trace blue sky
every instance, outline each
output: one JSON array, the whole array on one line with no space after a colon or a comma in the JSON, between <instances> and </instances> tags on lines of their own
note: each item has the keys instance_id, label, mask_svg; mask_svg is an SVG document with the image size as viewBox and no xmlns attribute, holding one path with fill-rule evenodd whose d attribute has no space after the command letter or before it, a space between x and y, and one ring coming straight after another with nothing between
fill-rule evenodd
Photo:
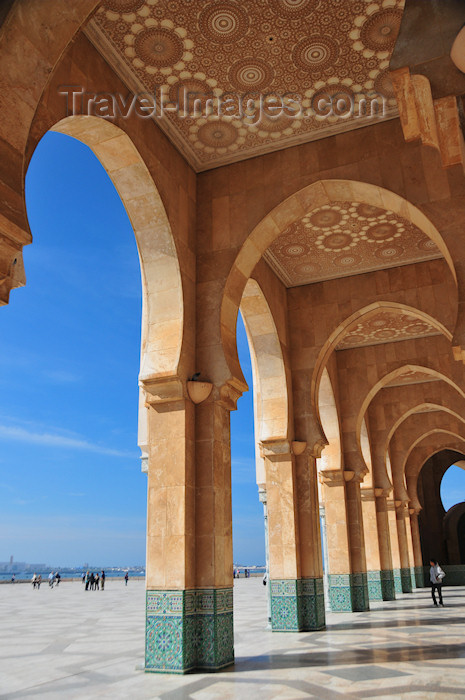
<instances>
[{"instance_id":1,"label":"blue sky","mask_svg":"<svg viewBox=\"0 0 465 700\"><path fill-rule=\"evenodd\" d=\"M140 270L133 232L121 201L101 165L86 146L64 135L49 132L41 141L33 157L26 180L27 209L34 243L23 250L28 285L12 292L9 305L0 309L3 331L0 350L0 561L7 561L12 553L16 560L57 565L79 565L86 562L104 566L141 564L145 558L146 476L141 473L137 437L137 419L141 302ZM251 390L238 401L238 410L231 413L234 559L241 564L264 562L263 518L255 481L253 430L253 399ZM440 489L446 509L465 498L465 470L449 469ZM248 383L252 387L250 358L243 323L238 319L238 354Z\"/></svg>"},{"instance_id":2,"label":"blue sky","mask_svg":"<svg viewBox=\"0 0 465 700\"><path fill-rule=\"evenodd\" d=\"M0 561L6 561L12 553L16 560L75 566L87 562L104 565L144 563L145 555L146 476L141 473L137 436L137 420L141 303L140 269L133 232L121 201L103 168L87 147L65 135L49 132L40 143L31 162L26 181L27 208L34 244L24 249L27 286L12 292L9 306L2 307L2 338L0 354ZM251 426L253 422L252 396L250 391L233 417L233 479L235 556L245 562L264 561L262 514L255 483ZM250 375L250 361L243 327L238 328L245 373Z\"/></svg>"}]
</instances>

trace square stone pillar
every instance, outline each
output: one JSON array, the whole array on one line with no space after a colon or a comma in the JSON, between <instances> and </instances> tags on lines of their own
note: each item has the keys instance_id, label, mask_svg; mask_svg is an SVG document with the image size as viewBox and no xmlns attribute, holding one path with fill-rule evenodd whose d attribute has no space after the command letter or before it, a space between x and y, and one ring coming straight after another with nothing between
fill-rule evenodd
<instances>
[{"instance_id":1,"label":"square stone pillar","mask_svg":"<svg viewBox=\"0 0 465 700\"><path fill-rule=\"evenodd\" d=\"M352 554L350 546L348 516L348 503L353 513L359 507L359 522L362 527L359 483L357 481L358 495L352 492L349 498L346 492L347 480L353 479L354 473L336 469L320 471L320 478L323 483L328 547L328 585L331 610L335 612L350 612L368 608L368 592L366 571L352 571Z\"/></svg>"},{"instance_id":2,"label":"square stone pillar","mask_svg":"<svg viewBox=\"0 0 465 700\"><path fill-rule=\"evenodd\" d=\"M360 490L363 520L368 590L369 600L378 601L386 599L385 594L385 576L381 566L379 540L375 490L373 487L366 487L362 485Z\"/></svg>"},{"instance_id":3,"label":"square stone pillar","mask_svg":"<svg viewBox=\"0 0 465 700\"><path fill-rule=\"evenodd\" d=\"M302 576L302 567L306 573L313 573L311 558L308 552L308 542L301 556L301 540L299 530L301 526L305 536L311 535L312 539L318 526L312 522L312 515L318 519L318 501L316 501L316 513L313 513L314 507L312 495L311 476L308 466L308 457L300 455L298 468L289 442L284 440L262 442L262 454L265 460L268 522L271 610L271 623L273 631L306 631L324 628L324 598L322 577ZM298 495L298 485L303 489Z\"/></svg>"},{"instance_id":4,"label":"square stone pillar","mask_svg":"<svg viewBox=\"0 0 465 700\"><path fill-rule=\"evenodd\" d=\"M145 386L149 407L149 449L148 472L146 644L145 671L183 673L195 670L215 671L234 662L233 635L232 538L229 426L229 409L213 399L196 406L184 395L184 386L179 380L165 380Z\"/></svg>"},{"instance_id":5,"label":"square stone pillar","mask_svg":"<svg viewBox=\"0 0 465 700\"><path fill-rule=\"evenodd\" d=\"M391 541L389 527L387 499L390 491L375 487L375 500L377 524L379 549L381 570L380 573L382 593L382 597L384 601L395 600L395 590L392 559L391 548Z\"/></svg>"},{"instance_id":6,"label":"square stone pillar","mask_svg":"<svg viewBox=\"0 0 465 700\"><path fill-rule=\"evenodd\" d=\"M412 542L414 557L415 578L416 582L416 587L420 588L425 587L424 572L420 536L418 518L418 511L412 509L414 512L410 511L410 523Z\"/></svg>"},{"instance_id":7,"label":"square stone pillar","mask_svg":"<svg viewBox=\"0 0 465 700\"><path fill-rule=\"evenodd\" d=\"M401 564L397 531L396 506L394 499L387 499L387 507L392 558L393 572L395 593L402 593L401 570Z\"/></svg>"},{"instance_id":8,"label":"square stone pillar","mask_svg":"<svg viewBox=\"0 0 465 700\"><path fill-rule=\"evenodd\" d=\"M406 523L406 514L408 514L408 502L404 501L396 501L396 517L397 531L399 546L399 550L401 565L401 585L403 593L412 593L412 582L408 546Z\"/></svg>"}]
</instances>

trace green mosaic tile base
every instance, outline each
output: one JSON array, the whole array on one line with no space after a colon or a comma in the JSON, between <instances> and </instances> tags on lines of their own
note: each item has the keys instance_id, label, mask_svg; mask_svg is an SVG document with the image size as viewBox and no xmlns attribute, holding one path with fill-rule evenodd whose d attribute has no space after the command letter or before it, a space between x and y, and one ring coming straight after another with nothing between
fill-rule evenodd
<instances>
[{"instance_id":1,"label":"green mosaic tile base","mask_svg":"<svg viewBox=\"0 0 465 700\"><path fill-rule=\"evenodd\" d=\"M369 598L367 578L367 573L357 573L352 575L352 608L354 612L361 612L369 610Z\"/></svg>"},{"instance_id":2,"label":"green mosaic tile base","mask_svg":"<svg viewBox=\"0 0 465 700\"><path fill-rule=\"evenodd\" d=\"M369 610L369 599L367 573L358 574L333 574L328 576L329 594L330 605L333 612L357 612Z\"/></svg>"},{"instance_id":3,"label":"green mosaic tile base","mask_svg":"<svg viewBox=\"0 0 465 700\"><path fill-rule=\"evenodd\" d=\"M412 593L412 584L410 572L410 568L400 568L401 586L403 593Z\"/></svg>"},{"instance_id":4,"label":"green mosaic tile base","mask_svg":"<svg viewBox=\"0 0 465 700\"><path fill-rule=\"evenodd\" d=\"M271 601L271 625L273 631L302 631L319 630L325 628L325 607L323 585L323 579L307 578L309 579L291 579L279 580L275 579L270 581Z\"/></svg>"},{"instance_id":5,"label":"green mosaic tile base","mask_svg":"<svg viewBox=\"0 0 465 700\"><path fill-rule=\"evenodd\" d=\"M388 601L395 600L395 588L393 572L392 570L382 570L380 572L382 592L382 601Z\"/></svg>"},{"instance_id":6,"label":"green mosaic tile base","mask_svg":"<svg viewBox=\"0 0 465 700\"><path fill-rule=\"evenodd\" d=\"M416 582L415 571L415 567L410 567L410 575L412 588L412 592L416 587Z\"/></svg>"},{"instance_id":7,"label":"green mosaic tile base","mask_svg":"<svg viewBox=\"0 0 465 700\"><path fill-rule=\"evenodd\" d=\"M402 593L401 571L401 569L393 569L394 584L395 588L395 593Z\"/></svg>"},{"instance_id":8,"label":"green mosaic tile base","mask_svg":"<svg viewBox=\"0 0 465 700\"><path fill-rule=\"evenodd\" d=\"M367 580L369 600L378 601L383 600L381 580L381 572L378 570L367 571Z\"/></svg>"},{"instance_id":9,"label":"green mosaic tile base","mask_svg":"<svg viewBox=\"0 0 465 700\"><path fill-rule=\"evenodd\" d=\"M423 567L415 567L414 572L415 570L416 587L419 588L424 588L425 586L424 571Z\"/></svg>"},{"instance_id":10,"label":"green mosaic tile base","mask_svg":"<svg viewBox=\"0 0 465 700\"><path fill-rule=\"evenodd\" d=\"M234 663L233 628L233 589L204 589L192 591L147 591L146 602L146 647L145 670L149 672L186 673L195 670L207 670L214 671Z\"/></svg>"}]
</instances>

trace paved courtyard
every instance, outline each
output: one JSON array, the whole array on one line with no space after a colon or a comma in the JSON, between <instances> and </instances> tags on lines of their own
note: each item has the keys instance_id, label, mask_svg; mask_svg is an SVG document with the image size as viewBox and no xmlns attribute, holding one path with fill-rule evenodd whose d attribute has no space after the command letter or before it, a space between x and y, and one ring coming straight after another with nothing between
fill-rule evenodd
<instances>
[{"instance_id":1,"label":"paved courtyard","mask_svg":"<svg viewBox=\"0 0 465 700\"><path fill-rule=\"evenodd\" d=\"M115 700L132 698L174 700L185 698L200 700L259 697L292 700L300 698L463 698L465 694L465 588L445 588L445 609L433 609L428 589L417 591L393 603L373 604L371 613L329 614L326 632L287 634L266 632L266 608L265 591L260 579L240 579L235 586L235 667L222 673L173 676L145 674L136 668L142 664L144 647L144 581L131 581L127 589L121 581L108 581L105 592L85 592L80 582L62 583L58 589L51 590L44 584L39 592L27 584L0 585L0 699L55 698L62 700L104 698Z\"/></svg>"}]
</instances>

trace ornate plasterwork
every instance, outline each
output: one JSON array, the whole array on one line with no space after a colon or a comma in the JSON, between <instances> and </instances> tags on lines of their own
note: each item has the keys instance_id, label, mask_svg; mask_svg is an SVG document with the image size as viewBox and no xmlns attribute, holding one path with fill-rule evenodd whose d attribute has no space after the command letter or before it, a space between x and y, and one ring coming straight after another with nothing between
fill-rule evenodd
<instances>
[{"instance_id":1,"label":"ornate plasterwork","mask_svg":"<svg viewBox=\"0 0 465 700\"><path fill-rule=\"evenodd\" d=\"M334 202L316 209L286 229L265 252L265 258L286 286L292 287L329 279L358 274L380 269L441 257L440 253L434 242L423 234L415 225L391 211L358 202Z\"/></svg>"},{"instance_id":2,"label":"ornate plasterwork","mask_svg":"<svg viewBox=\"0 0 465 700\"><path fill-rule=\"evenodd\" d=\"M368 318L362 318L350 327L347 334L337 346L337 350L373 345L410 339L437 335L438 331L424 320L409 314L381 310L376 315L372 315Z\"/></svg>"},{"instance_id":3,"label":"ornate plasterwork","mask_svg":"<svg viewBox=\"0 0 465 700\"><path fill-rule=\"evenodd\" d=\"M235 0L105 0L86 28L86 34L134 92L159 90L163 85L173 102L186 89L213 97L227 93L271 93L298 96L306 115L265 117L260 120L209 116L207 120L170 114L156 119L198 170L338 132L364 125L371 117L347 116L347 108L343 106L341 114L328 114L324 104L328 95L339 95L344 106L347 97L355 97L355 113L361 97L381 93L386 97L386 117L394 117L397 113L388 71L389 61L400 25L405 0L343 0L256 0L246 3Z\"/></svg>"}]
</instances>

